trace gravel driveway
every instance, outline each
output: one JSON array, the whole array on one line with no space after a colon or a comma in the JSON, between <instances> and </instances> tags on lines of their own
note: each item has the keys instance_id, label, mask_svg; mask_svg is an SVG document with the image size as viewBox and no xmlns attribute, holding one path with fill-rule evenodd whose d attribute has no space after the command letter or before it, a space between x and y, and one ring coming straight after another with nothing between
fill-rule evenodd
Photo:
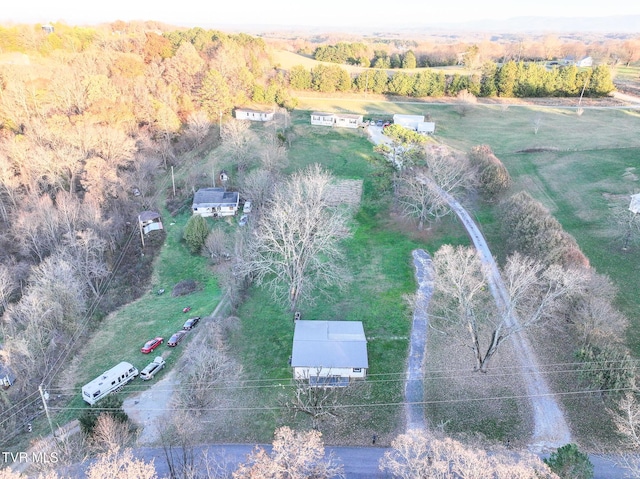
<instances>
[{"instance_id":1,"label":"gravel driveway","mask_svg":"<svg viewBox=\"0 0 640 479\"><path fill-rule=\"evenodd\" d=\"M534 432L530 448L534 452L543 452L551 450L571 442L571 433L558 403L539 369L537 358L524 333L516 333L511 338L516 344L515 348L522 370L526 372L523 377L534 412ZM405 392L407 427L425 427L423 408L421 404L424 400L422 379L422 363L425 351L427 320L426 309L431 292L432 276L427 272L431 262L427 253L417 249L414 253L414 263L419 286L411 336L410 351L405 383ZM499 308L504 309L508 299L507 292L494 259L481 232L466 210L449 194L441 190L441 194L463 224L490 273L488 280L491 292ZM369 127L370 140L376 144L385 143L389 141L376 127ZM512 315L509 319L512 325L517 324L518 319Z\"/></svg>"}]
</instances>

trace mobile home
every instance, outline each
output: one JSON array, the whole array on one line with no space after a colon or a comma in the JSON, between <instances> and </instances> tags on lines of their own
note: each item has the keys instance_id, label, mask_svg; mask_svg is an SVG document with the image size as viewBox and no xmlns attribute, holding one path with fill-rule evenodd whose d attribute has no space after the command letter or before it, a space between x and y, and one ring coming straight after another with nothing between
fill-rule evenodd
<instances>
[{"instance_id":1,"label":"mobile home","mask_svg":"<svg viewBox=\"0 0 640 479\"><path fill-rule=\"evenodd\" d=\"M84 386L82 388L82 394L83 400L92 405L110 393L118 390L137 376L139 372L134 366L127 362L121 362Z\"/></svg>"}]
</instances>

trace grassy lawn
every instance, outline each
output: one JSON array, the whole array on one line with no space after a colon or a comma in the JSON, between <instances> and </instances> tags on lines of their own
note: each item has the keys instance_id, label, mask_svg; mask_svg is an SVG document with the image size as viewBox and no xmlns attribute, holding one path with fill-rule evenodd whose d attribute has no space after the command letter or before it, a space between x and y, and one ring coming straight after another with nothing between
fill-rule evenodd
<instances>
[{"instance_id":1,"label":"grassy lawn","mask_svg":"<svg viewBox=\"0 0 640 479\"><path fill-rule=\"evenodd\" d=\"M188 213L172 218L163 211L166 238L163 248L156 259L154 277L147 294L104 318L91 338L84 346L81 354L73 359L71 366L73 374L75 390L72 402L65 410L62 417L56 418L56 422L63 423L75 416L87 404L81 399L80 388L85 384L121 361L128 361L140 370L158 355L162 355L167 363L166 372L176 363L185 344L189 342L189 334L177 348L168 348L166 343L172 334L181 329L184 322L189 316L207 316L215 309L221 297L220 290L208 267L206 258L190 254L182 241L182 232L188 218ZM199 284L199 290L186 296L172 297L171 291L175 284L185 279L193 279ZM158 336L163 337L166 342L150 354L141 354L140 349L147 340ZM122 390L123 397L133 392L146 389L156 381L144 382L137 379ZM191 311L183 314L182 309L191 305ZM160 289L166 289L162 296L155 293Z\"/></svg>"}]
</instances>

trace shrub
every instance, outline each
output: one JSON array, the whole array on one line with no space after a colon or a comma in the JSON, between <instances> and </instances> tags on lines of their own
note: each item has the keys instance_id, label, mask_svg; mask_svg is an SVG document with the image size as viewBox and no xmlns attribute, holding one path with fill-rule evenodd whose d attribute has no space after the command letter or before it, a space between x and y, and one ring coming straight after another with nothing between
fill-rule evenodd
<instances>
[{"instance_id":1,"label":"shrub","mask_svg":"<svg viewBox=\"0 0 640 479\"><path fill-rule=\"evenodd\" d=\"M121 423L125 423L129 420L128 416L122 407L123 401L118 395L110 394L103 398L96 404L85 410L78 418L82 432L87 436L91 436L95 428L100 415L105 414L112 416L116 420Z\"/></svg>"},{"instance_id":2,"label":"shrub","mask_svg":"<svg viewBox=\"0 0 640 479\"><path fill-rule=\"evenodd\" d=\"M551 454L549 458L544 460L545 464L562 479L592 479L594 475L594 470L593 465L586 454L579 451L577 445L573 444L568 444L561 447Z\"/></svg>"}]
</instances>

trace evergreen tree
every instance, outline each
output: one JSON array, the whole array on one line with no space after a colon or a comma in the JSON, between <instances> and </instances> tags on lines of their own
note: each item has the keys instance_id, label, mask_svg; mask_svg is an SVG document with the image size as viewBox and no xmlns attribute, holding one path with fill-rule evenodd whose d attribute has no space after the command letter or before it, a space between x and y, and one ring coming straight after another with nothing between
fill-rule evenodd
<instances>
[{"instance_id":1,"label":"evergreen tree","mask_svg":"<svg viewBox=\"0 0 640 479\"><path fill-rule=\"evenodd\" d=\"M289 83L291 88L295 90L307 90L311 89L312 83L312 79L311 74L306 68L301 65L296 65L291 68L289 75Z\"/></svg>"},{"instance_id":2,"label":"evergreen tree","mask_svg":"<svg viewBox=\"0 0 640 479\"><path fill-rule=\"evenodd\" d=\"M205 219L205 218L197 214L190 217L186 224L183 237L190 251L195 254L199 253L206 240L209 233L209 228Z\"/></svg>"},{"instance_id":3,"label":"evergreen tree","mask_svg":"<svg viewBox=\"0 0 640 479\"><path fill-rule=\"evenodd\" d=\"M402 68L407 69L413 69L417 67L417 60L415 54L411 51L407 51L403 58L402 64Z\"/></svg>"}]
</instances>

